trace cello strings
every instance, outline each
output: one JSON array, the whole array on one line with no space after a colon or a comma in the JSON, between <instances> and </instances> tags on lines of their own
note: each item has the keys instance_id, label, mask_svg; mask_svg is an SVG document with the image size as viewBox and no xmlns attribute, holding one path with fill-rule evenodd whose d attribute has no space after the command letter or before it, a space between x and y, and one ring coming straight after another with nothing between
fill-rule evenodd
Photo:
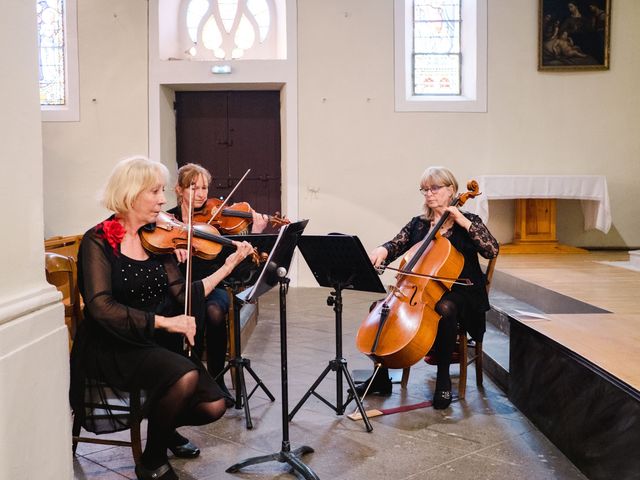
<instances>
[{"instance_id":1,"label":"cello strings","mask_svg":"<svg viewBox=\"0 0 640 480\"><path fill-rule=\"evenodd\" d=\"M437 280L442 282L466 286L472 286L473 284L469 279L463 278L459 278L455 279L448 277L441 277L433 275L422 274L408 271L387 266L385 267L377 267L378 270L384 272L385 268L394 271L395 271L407 276L412 276L432 279Z\"/></svg>"}]
</instances>

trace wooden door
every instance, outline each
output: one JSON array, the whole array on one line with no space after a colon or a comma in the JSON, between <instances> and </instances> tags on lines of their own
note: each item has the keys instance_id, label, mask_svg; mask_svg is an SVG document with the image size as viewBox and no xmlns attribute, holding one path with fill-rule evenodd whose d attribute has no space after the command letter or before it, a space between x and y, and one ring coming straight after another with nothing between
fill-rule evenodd
<instances>
[{"instance_id":1,"label":"wooden door","mask_svg":"<svg viewBox=\"0 0 640 480\"><path fill-rule=\"evenodd\" d=\"M250 167L251 171L230 200L229 204L242 201L249 202L256 211L271 214L281 210L281 150L280 127L280 91L224 91L220 92L176 92L177 165L181 166L187 163L198 163L210 171L213 177L209 192L210 197L225 198Z\"/></svg>"}]
</instances>

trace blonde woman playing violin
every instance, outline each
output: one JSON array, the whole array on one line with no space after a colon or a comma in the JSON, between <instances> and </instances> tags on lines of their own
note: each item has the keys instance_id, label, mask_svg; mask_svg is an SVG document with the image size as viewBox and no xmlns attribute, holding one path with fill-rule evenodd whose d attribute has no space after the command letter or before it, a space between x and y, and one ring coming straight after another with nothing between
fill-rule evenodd
<instances>
[{"instance_id":1,"label":"blonde woman playing violin","mask_svg":"<svg viewBox=\"0 0 640 480\"><path fill-rule=\"evenodd\" d=\"M192 316L183 314L185 283L174 254L156 255L144 249L138 232L144 225L154 223L165 203L164 189L168 176L167 168L142 156L121 161L115 167L105 188L104 205L115 214L86 232L81 243L78 261L79 286L85 302L84 321L79 325L71 356L71 387L70 396L74 414L82 417L82 424L87 430L98 433L112 432L127 428L122 416L85 413L84 404L106 397L103 388L87 387L86 379L96 380L115 392L144 391L143 415L148 419L147 441L140 464L135 467L138 478L170 480L178 478L168 461L167 449L175 445L175 428L184 425L203 425L219 419L226 410L225 395L198 361L182 354L183 339L193 346L196 332L196 318L204 313L194 311ZM236 243L237 250L227 258L222 268L191 284L193 305L204 304L204 299L252 250L250 243Z\"/></svg>"}]
</instances>

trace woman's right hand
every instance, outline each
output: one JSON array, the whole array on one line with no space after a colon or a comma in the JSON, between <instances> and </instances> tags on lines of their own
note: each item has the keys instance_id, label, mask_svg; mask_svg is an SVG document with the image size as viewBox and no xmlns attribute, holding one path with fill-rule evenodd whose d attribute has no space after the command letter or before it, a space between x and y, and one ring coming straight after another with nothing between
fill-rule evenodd
<instances>
[{"instance_id":1,"label":"woman's right hand","mask_svg":"<svg viewBox=\"0 0 640 480\"><path fill-rule=\"evenodd\" d=\"M386 259L388 255L388 251L384 247L380 246L372 250L369 254L369 258L375 268L380 267Z\"/></svg>"},{"instance_id":2,"label":"woman's right hand","mask_svg":"<svg viewBox=\"0 0 640 480\"><path fill-rule=\"evenodd\" d=\"M195 345L196 324L194 316L182 315L171 317L156 316L156 328L159 328L171 333L179 333L185 336L188 343L191 347Z\"/></svg>"}]
</instances>

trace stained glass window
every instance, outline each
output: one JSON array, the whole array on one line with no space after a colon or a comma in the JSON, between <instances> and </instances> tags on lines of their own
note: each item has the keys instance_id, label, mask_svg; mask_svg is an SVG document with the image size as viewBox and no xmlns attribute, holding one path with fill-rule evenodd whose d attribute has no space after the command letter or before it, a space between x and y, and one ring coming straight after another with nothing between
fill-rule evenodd
<instances>
[{"instance_id":1,"label":"stained glass window","mask_svg":"<svg viewBox=\"0 0 640 480\"><path fill-rule=\"evenodd\" d=\"M461 95L461 0L414 0L413 19L413 95Z\"/></svg>"},{"instance_id":2,"label":"stained glass window","mask_svg":"<svg viewBox=\"0 0 640 480\"><path fill-rule=\"evenodd\" d=\"M206 50L212 52L214 59L244 58L247 53L266 41L269 35L274 35L275 21L271 13L276 11L274 0L186 0L187 5L186 28L192 43L186 50L193 59L209 59ZM201 36L203 49L198 47L199 36Z\"/></svg>"},{"instance_id":3,"label":"stained glass window","mask_svg":"<svg viewBox=\"0 0 640 480\"><path fill-rule=\"evenodd\" d=\"M39 47L39 71L40 101L41 105L63 105L67 104L65 82L65 42L64 19L64 0L37 0L38 39Z\"/></svg>"}]
</instances>

